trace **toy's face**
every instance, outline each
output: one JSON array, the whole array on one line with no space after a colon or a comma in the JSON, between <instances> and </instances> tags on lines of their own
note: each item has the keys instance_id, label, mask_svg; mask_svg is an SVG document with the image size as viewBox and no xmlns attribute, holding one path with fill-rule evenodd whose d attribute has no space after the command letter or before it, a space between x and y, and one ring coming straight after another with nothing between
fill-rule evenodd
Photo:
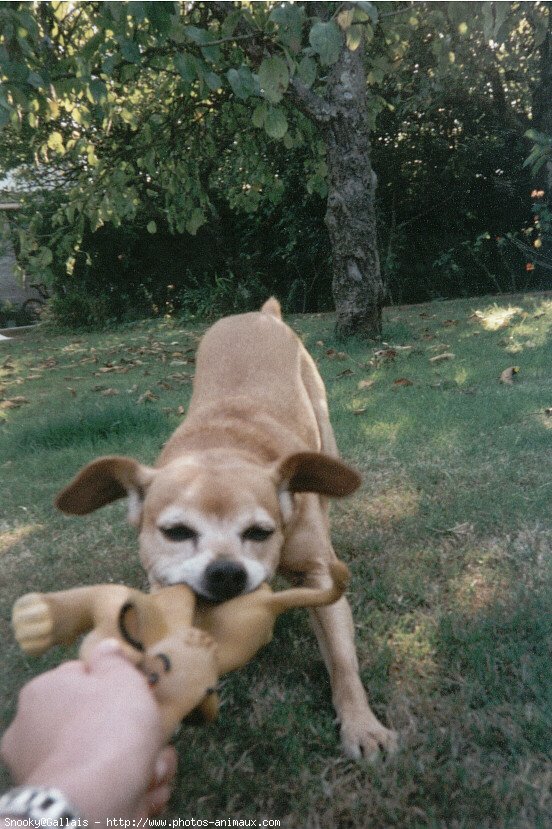
<instances>
[{"instance_id":1,"label":"toy's face","mask_svg":"<svg viewBox=\"0 0 552 829\"><path fill-rule=\"evenodd\" d=\"M215 658L215 642L203 631L190 627L174 634L166 639L160 641L148 650L141 663L141 669L146 675L161 705L166 706L165 715L172 729L185 717L215 691L218 675ZM215 702L213 715L217 707Z\"/></svg>"},{"instance_id":2,"label":"toy's face","mask_svg":"<svg viewBox=\"0 0 552 829\"><path fill-rule=\"evenodd\" d=\"M152 583L160 587L185 582L199 595L211 601L222 601L253 590L273 575L278 564L283 540L283 525L286 512L291 513L291 503L287 504L278 496L276 484L268 471L241 460L220 460L209 465L196 461L191 457L162 468L155 476L145 496L141 518L140 541L141 558Z\"/></svg>"}]
</instances>

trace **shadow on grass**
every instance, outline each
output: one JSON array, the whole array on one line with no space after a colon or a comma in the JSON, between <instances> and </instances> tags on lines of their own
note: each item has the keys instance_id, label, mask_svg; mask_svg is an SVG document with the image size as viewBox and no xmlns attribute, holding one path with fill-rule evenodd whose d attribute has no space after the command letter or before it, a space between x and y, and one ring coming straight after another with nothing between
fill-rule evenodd
<instances>
[{"instance_id":1,"label":"shadow on grass","mask_svg":"<svg viewBox=\"0 0 552 829\"><path fill-rule=\"evenodd\" d=\"M110 404L94 403L80 404L68 413L35 418L32 422L21 422L11 427L9 437L0 438L0 447L7 458L42 450L55 450L85 445L97 446L104 442L125 438L129 435L150 437L154 434L157 439L167 438L171 431L167 416L157 408L137 405L133 401L119 402Z\"/></svg>"}]
</instances>

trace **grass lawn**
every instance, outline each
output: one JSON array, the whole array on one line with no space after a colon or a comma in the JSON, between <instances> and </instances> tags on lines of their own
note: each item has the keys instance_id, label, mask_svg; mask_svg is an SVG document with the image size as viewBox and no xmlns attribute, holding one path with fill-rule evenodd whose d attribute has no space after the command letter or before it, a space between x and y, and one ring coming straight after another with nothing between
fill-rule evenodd
<instances>
[{"instance_id":1,"label":"grass lawn","mask_svg":"<svg viewBox=\"0 0 552 829\"><path fill-rule=\"evenodd\" d=\"M316 359L327 384L333 421L342 454L362 471L365 483L357 495L332 507L335 548L353 571L350 597L355 617L362 675L376 714L401 733L401 752L374 765L351 763L340 756L327 680L304 611L295 611L279 620L274 641L248 667L224 680L219 722L207 727L186 727L177 739L181 767L169 817L214 819L278 819L285 827L401 827L475 828L552 826L552 524L550 517L552 475L552 298L540 294L512 297L435 303L385 311L383 346L335 343L329 314L288 319ZM13 712L17 690L27 679L68 656L61 648L37 660L22 655L12 639L9 620L11 604L21 593L112 580L144 587L134 531L125 524L122 502L82 519L63 517L52 508L53 497L81 465L99 454L122 453L151 463L187 407L200 327L168 319L122 327L110 333L63 336L42 329L27 338L0 343L0 583L2 660L0 713L5 726ZM518 367L511 383L499 382L503 370Z\"/></svg>"}]
</instances>

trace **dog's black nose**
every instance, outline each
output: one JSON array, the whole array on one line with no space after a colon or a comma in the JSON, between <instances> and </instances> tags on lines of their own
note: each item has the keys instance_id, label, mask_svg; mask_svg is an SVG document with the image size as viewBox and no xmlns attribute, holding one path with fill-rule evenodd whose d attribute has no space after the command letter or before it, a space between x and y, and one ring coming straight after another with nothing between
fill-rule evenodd
<instances>
[{"instance_id":1,"label":"dog's black nose","mask_svg":"<svg viewBox=\"0 0 552 829\"><path fill-rule=\"evenodd\" d=\"M245 568L240 564L230 560L220 559L213 562L207 566L204 577L208 595L213 601L224 601L232 598L240 594L246 586L247 578L247 574Z\"/></svg>"}]
</instances>

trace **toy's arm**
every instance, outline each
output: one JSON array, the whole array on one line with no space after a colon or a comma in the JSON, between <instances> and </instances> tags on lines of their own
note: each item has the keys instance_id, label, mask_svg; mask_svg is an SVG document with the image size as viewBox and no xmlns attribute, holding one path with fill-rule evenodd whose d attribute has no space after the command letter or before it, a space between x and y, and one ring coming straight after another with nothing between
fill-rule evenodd
<instances>
[{"instance_id":1,"label":"toy's arm","mask_svg":"<svg viewBox=\"0 0 552 829\"><path fill-rule=\"evenodd\" d=\"M289 609L301 607L311 607L332 604L342 596L349 582L350 574L347 566L342 562L337 560L330 565L330 574L333 583L330 587L321 589L304 587L294 588L277 592L264 594L264 599L276 616Z\"/></svg>"},{"instance_id":2,"label":"toy's arm","mask_svg":"<svg viewBox=\"0 0 552 829\"><path fill-rule=\"evenodd\" d=\"M15 602L12 614L12 622L16 639L23 650L30 655L38 655L57 644L71 644L78 636L95 627L101 629L98 639L108 636L120 636L117 627L119 609L134 591L122 585L96 585L47 594L31 593L23 596Z\"/></svg>"}]
</instances>

